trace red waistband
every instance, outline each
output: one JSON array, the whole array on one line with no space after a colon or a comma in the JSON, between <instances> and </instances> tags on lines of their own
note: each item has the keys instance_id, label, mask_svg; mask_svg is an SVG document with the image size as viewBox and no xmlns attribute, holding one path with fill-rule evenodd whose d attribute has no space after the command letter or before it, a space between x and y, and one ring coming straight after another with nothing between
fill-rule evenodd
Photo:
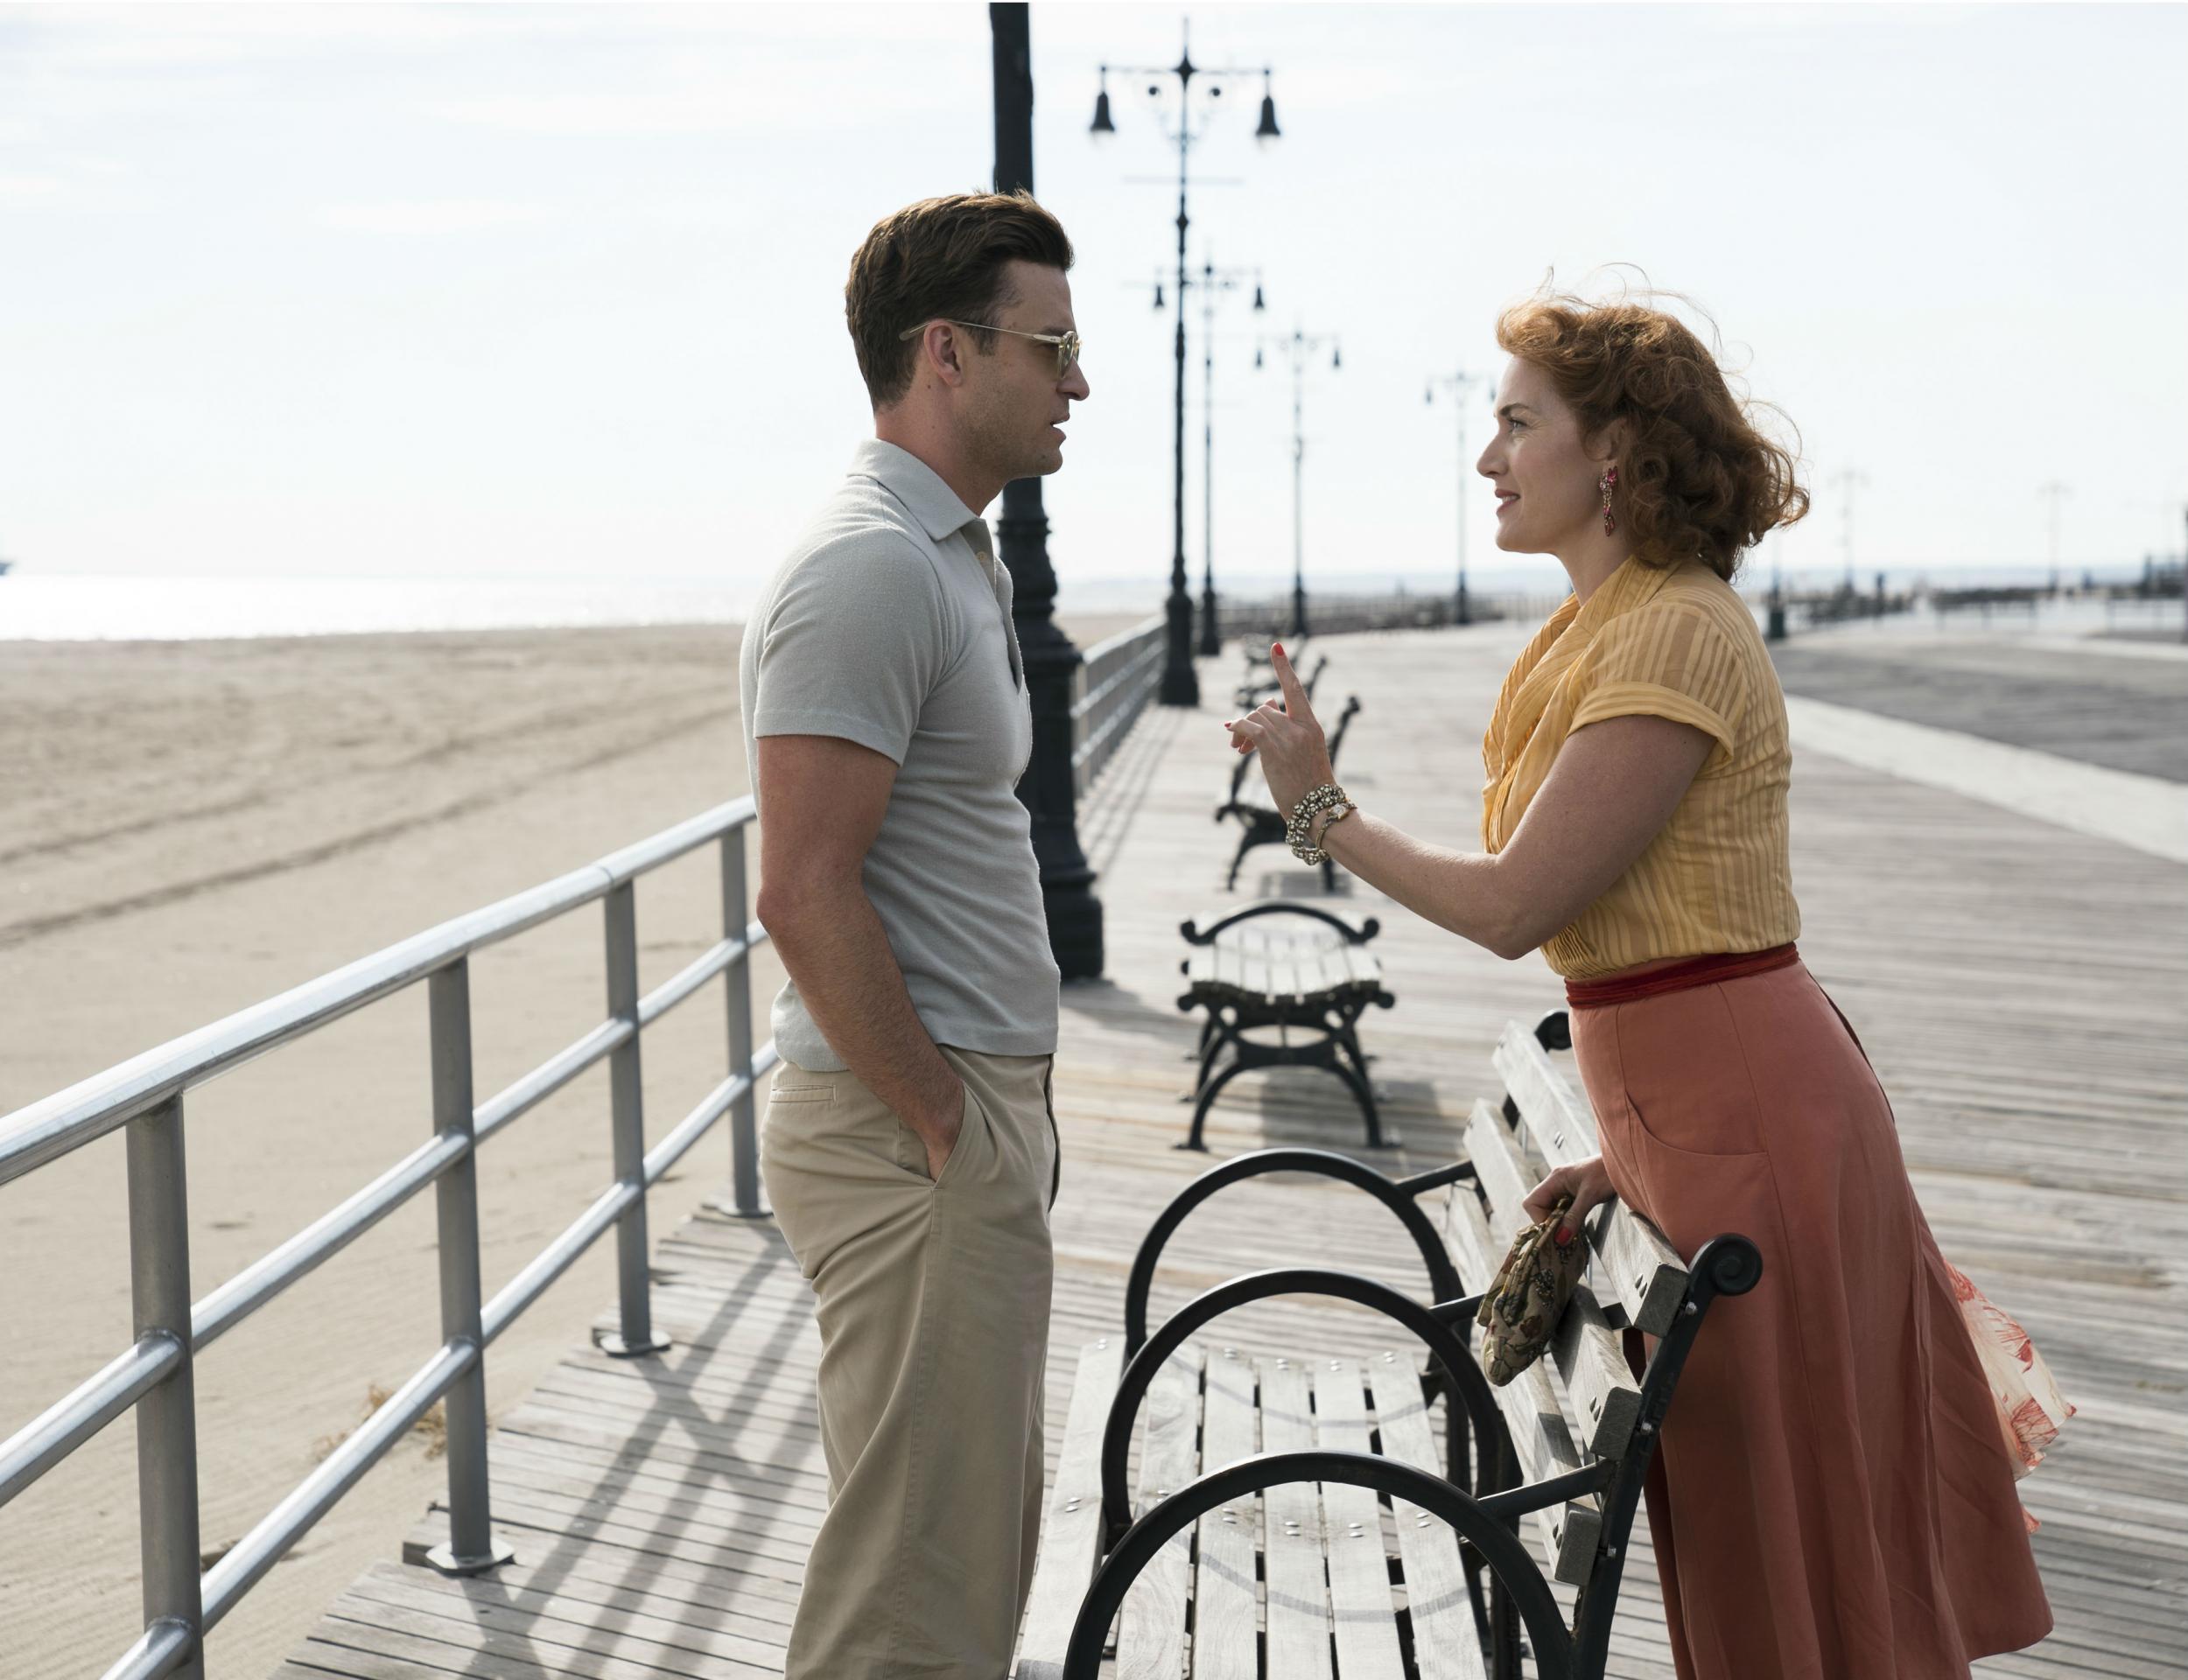
<instances>
[{"instance_id":1,"label":"red waistband","mask_svg":"<svg viewBox=\"0 0 2188 1680\"><path fill-rule=\"evenodd\" d=\"M1569 1006L1582 1009L1605 1006L1775 970L1795 964L1799 959L1796 945L1790 943L1762 951L1703 956L1629 979L1616 976L1594 982L1567 982L1567 995Z\"/></svg>"}]
</instances>

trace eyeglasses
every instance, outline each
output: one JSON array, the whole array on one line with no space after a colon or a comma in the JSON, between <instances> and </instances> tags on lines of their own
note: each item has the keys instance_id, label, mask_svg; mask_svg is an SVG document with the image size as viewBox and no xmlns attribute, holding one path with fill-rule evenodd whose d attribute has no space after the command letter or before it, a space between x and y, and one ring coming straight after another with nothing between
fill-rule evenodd
<instances>
[{"instance_id":1,"label":"eyeglasses","mask_svg":"<svg viewBox=\"0 0 2188 1680\"><path fill-rule=\"evenodd\" d=\"M1055 346L1056 353L1056 377L1062 380L1079 360L1083 341L1076 330L1060 334L1027 332L978 323L940 318L944 324L980 331L995 332L1025 338ZM900 332L900 342L908 341L919 335L930 322L923 322Z\"/></svg>"}]
</instances>

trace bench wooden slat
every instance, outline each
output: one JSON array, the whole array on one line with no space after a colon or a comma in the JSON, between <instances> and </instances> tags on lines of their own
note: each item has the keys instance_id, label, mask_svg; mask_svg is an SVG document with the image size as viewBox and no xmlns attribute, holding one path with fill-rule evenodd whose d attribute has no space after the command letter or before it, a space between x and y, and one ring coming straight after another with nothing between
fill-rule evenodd
<instances>
[{"instance_id":1,"label":"bench wooden slat","mask_svg":"<svg viewBox=\"0 0 2188 1680\"><path fill-rule=\"evenodd\" d=\"M1337 1648L1337 1671L1346 1680L1403 1680L1403 1665L1379 1501L1372 1489L1345 1484L1323 1484L1322 1501L1329 1536L1328 1568ZM1370 1451L1370 1427L1362 1369L1353 1360L1332 1358L1317 1361L1314 1375L1318 1445L1324 1450L1363 1453Z\"/></svg>"},{"instance_id":2,"label":"bench wooden slat","mask_svg":"<svg viewBox=\"0 0 2188 1680\"><path fill-rule=\"evenodd\" d=\"M1236 989L1241 989L1244 984L1244 952L1238 948L1220 942L1213 948L1217 955L1217 977L1219 984Z\"/></svg>"},{"instance_id":3,"label":"bench wooden slat","mask_svg":"<svg viewBox=\"0 0 2188 1680\"><path fill-rule=\"evenodd\" d=\"M1272 971L1274 958L1267 952L1240 949L1236 954L1236 984L1241 991L1255 995L1266 993L1272 990Z\"/></svg>"},{"instance_id":4,"label":"bench wooden slat","mask_svg":"<svg viewBox=\"0 0 2188 1680\"><path fill-rule=\"evenodd\" d=\"M1195 1680L1257 1680L1257 1556L1260 1533L1259 1498L1250 1493L1199 1519L1192 1657ZM1253 1363L1231 1348L1209 1356L1204 1377L1202 1464L1203 1474L1252 1455L1259 1450Z\"/></svg>"},{"instance_id":5,"label":"bench wooden slat","mask_svg":"<svg viewBox=\"0 0 2188 1680\"><path fill-rule=\"evenodd\" d=\"M1582 1464L1548 1375L1539 1362L1508 1383L1490 1390L1504 1416L1526 1480L1538 1481L1581 1469ZM1574 1586L1585 1585L1602 1531L1601 1502L1593 1494L1528 1515L1553 1578ZM1492 1237L1478 1198L1465 1185L1455 1186L1448 1204L1448 1228L1453 1256L1471 1291L1487 1288L1504 1250Z\"/></svg>"},{"instance_id":6,"label":"bench wooden slat","mask_svg":"<svg viewBox=\"0 0 2188 1680\"><path fill-rule=\"evenodd\" d=\"M1577 1284L1566 1314L1558 1326L1550 1353L1572 1404L1574 1424L1583 1434L1588 1452L1599 1458L1622 1459L1630 1446L1641 1410L1641 1391L1625 1360L1619 1330L1613 1327L1588 1284Z\"/></svg>"},{"instance_id":7,"label":"bench wooden slat","mask_svg":"<svg viewBox=\"0 0 2188 1680\"><path fill-rule=\"evenodd\" d=\"M1652 1223L1616 1201L1590 1218L1590 1243L1603 1260L1616 1302L1629 1321L1652 1335L1666 1334L1685 1297L1688 1276L1682 1259ZM1506 1024L1494 1060L1533 1141L1550 1166L1567 1166L1601 1152L1593 1111L1529 1030L1516 1022Z\"/></svg>"},{"instance_id":8,"label":"bench wooden slat","mask_svg":"<svg viewBox=\"0 0 2188 1680\"><path fill-rule=\"evenodd\" d=\"M1101 1528L1100 1447L1107 1415L1122 1369L1122 1337L1105 1337L1082 1347L1054 1487L1050 1494L1014 1676L1020 1680L1060 1680L1070 1633L1098 1560Z\"/></svg>"},{"instance_id":9,"label":"bench wooden slat","mask_svg":"<svg viewBox=\"0 0 2188 1680\"><path fill-rule=\"evenodd\" d=\"M1186 1618L1190 1563L1190 1530L1176 1533L1134 1582L1123 1605L1117 1650L1117 1672L1123 1680L1175 1680L1184 1672ZM1135 1516L1185 1487L1196 1474L1202 1350L1189 1342L1169 1358L1149 1386L1144 1407L1146 1427Z\"/></svg>"},{"instance_id":10,"label":"bench wooden slat","mask_svg":"<svg viewBox=\"0 0 2188 1680\"><path fill-rule=\"evenodd\" d=\"M1640 1392L1626 1362L1618 1332L1612 1327L1592 1292L1584 1283L1578 1287L1553 1340L1550 1354L1573 1404L1574 1418L1593 1454L1614 1458L1623 1455L1640 1411ZM1499 1258L1525 1223L1522 1204L1531 1184L1507 1130L1495 1109L1478 1102L1469 1123L1467 1144L1488 1204L1487 1226L1494 1260Z\"/></svg>"},{"instance_id":11,"label":"bench wooden slat","mask_svg":"<svg viewBox=\"0 0 2188 1680\"><path fill-rule=\"evenodd\" d=\"M1424 1680L1486 1680L1486 1670L1462 1570L1457 1536L1445 1522L1403 1499L1392 1498L1392 1510L1404 1572L1416 1664ZM1392 1353L1367 1364L1383 1455L1441 1477L1446 1472L1422 1393L1420 1375L1408 1356Z\"/></svg>"},{"instance_id":12,"label":"bench wooden slat","mask_svg":"<svg viewBox=\"0 0 2188 1680\"><path fill-rule=\"evenodd\" d=\"M1301 961L1302 981L1310 995L1332 995L1343 990L1351 983L1350 967L1343 951L1323 948L1307 955Z\"/></svg>"},{"instance_id":13,"label":"bench wooden slat","mask_svg":"<svg viewBox=\"0 0 2188 1680\"><path fill-rule=\"evenodd\" d=\"M1332 1680L1329 1606L1322 1537L1322 1511L1318 1485L1296 1483L1268 1489L1264 1495L1267 1673L1287 1680ZM1315 1445L1307 1371L1296 1360L1265 1359L1259 1362L1264 1451L1272 1453L1311 1450Z\"/></svg>"},{"instance_id":14,"label":"bench wooden slat","mask_svg":"<svg viewBox=\"0 0 2188 1680\"><path fill-rule=\"evenodd\" d=\"M1505 1025L1494 1054L1494 1065L1521 1112L1539 1149L1554 1165L1587 1158L1601 1152L1595 1117L1589 1103L1571 1088L1532 1031L1515 1020Z\"/></svg>"}]
</instances>

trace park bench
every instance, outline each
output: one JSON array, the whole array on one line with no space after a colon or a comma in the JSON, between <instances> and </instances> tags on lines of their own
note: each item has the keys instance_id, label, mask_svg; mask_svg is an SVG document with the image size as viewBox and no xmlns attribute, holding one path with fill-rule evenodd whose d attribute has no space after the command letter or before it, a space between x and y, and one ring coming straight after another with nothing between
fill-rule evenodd
<instances>
[{"instance_id":1,"label":"park bench","mask_svg":"<svg viewBox=\"0 0 2188 1680\"><path fill-rule=\"evenodd\" d=\"M1193 950L1180 965L1189 984L1177 1003L1182 1012L1206 1011L1199 1035L1194 1112L1187 1140L1178 1147L1201 1151L1207 1113L1223 1088L1241 1073L1280 1065L1324 1068L1343 1081L1361 1110L1371 1149L1397 1143L1383 1132L1357 1023L1368 1006L1391 1007L1396 999L1383 987L1380 962L1364 948L1380 930L1372 917L1358 927L1318 906L1272 899L1223 915L1203 931L1189 919L1180 928ZM1272 928L1265 921L1274 915L1293 919L1290 925ZM1276 1043L1247 1036L1274 1030Z\"/></svg>"},{"instance_id":2,"label":"park bench","mask_svg":"<svg viewBox=\"0 0 2188 1680\"><path fill-rule=\"evenodd\" d=\"M1246 675L1234 693L1236 701L1242 710L1252 710L1265 700L1281 695L1281 684L1274 674L1273 662L1265 650L1259 654L1248 653ZM1319 655L1313 670L1305 676L1302 688L1310 704L1316 687L1329 662L1327 654ZM1294 669L1300 668L1295 658Z\"/></svg>"},{"instance_id":3,"label":"park bench","mask_svg":"<svg viewBox=\"0 0 2188 1680\"><path fill-rule=\"evenodd\" d=\"M1561 1011L1534 1029L1508 1026L1495 1058L1507 1090L1502 1104L1477 1103L1468 1124L1469 1158L1399 1180L1332 1152L1281 1148L1237 1157L1201 1175L1166 1208L1144 1240L1128 1282L1123 1331L1083 1348L1017 1662L1014 1680L1093 1680L1112 1652L1119 1673L1276 1680L1444 1680L1447 1676L1518 1680L1528 1660L1538 1680L1601 1680L1627 1548L1648 1466L1680 1370L1714 1300L1752 1289L1762 1267L1754 1244L1736 1235L1711 1239L1687 1266L1648 1222L1614 1201L1589 1217L1592 1267L1545 1359L1503 1390L1488 1385L1471 1349L1472 1319L1538 1169L1595 1153L1593 1116L1549 1054L1570 1045ZM1271 1172L1313 1172L1362 1189L1405 1224L1429 1274L1431 1305L1365 1277L1313 1267L1259 1271L1208 1290L1148 1334L1147 1302L1162 1246L1192 1209L1232 1184ZM1253 1300L1326 1295L1378 1311L1410 1340L1364 1359L1313 1354L1259 1358L1195 1339L1217 1317ZM1620 1339L1629 1328L1659 1339L1637 1381ZM1128 1451L1145 1410L1136 1493L1127 1481ZM1418 1200L1439 1187L1448 1192L1440 1228ZM1429 1409L1440 1397L1447 1408L1441 1454Z\"/></svg>"},{"instance_id":4,"label":"park bench","mask_svg":"<svg viewBox=\"0 0 2188 1680\"><path fill-rule=\"evenodd\" d=\"M1225 881L1225 891L1234 890L1242 863L1249 851L1260 844L1287 842L1287 818L1272 805L1240 798L1249 772L1254 767L1255 753L1241 753L1232 773L1228 800L1215 809L1215 820L1219 823L1228 817L1237 817L1243 830ZM1327 740L1333 771L1351 718L1362 709L1356 696L1350 696ZM1335 890L1334 865L1327 858L1321 865L1325 889Z\"/></svg>"}]
</instances>

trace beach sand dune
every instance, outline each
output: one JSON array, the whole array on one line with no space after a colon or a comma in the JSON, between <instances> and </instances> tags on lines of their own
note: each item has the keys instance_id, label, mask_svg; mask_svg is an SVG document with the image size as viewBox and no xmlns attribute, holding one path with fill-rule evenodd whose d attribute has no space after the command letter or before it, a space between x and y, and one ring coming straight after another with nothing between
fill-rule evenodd
<instances>
[{"instance_id":1,"label":"beach sand dune","mask_svg":"<svg viewBox=\"0 0 2188 1680\"><path fill-rule=\"evenodd\" d=\"M745 791L732 626L689 626L185 643L0 644L0 1114L453 915L536 884ZM438 1342L432 1197L418 1198L207 1351L198 1372L203 1533L208 1550L233 1543L309 1470L326 1441L357 1423L372 1389L402 1382ZM422 1142L431 1130L424 988L414 988L213 1082L187 1104L193 1294L201 1297ZM111 1137L0 1191L0 1434L12 1431L125 1346L130 1334L122 1141ZM0 1514L0 1615L9 1675L98 1673L139 1629L134 1434L125 1419ZM219 1672L265 1673L362 1566L393 1553L445 1476L422 1433L377 1467L211 1637ZM488 1144L480 1163L486 1287L497 1289L609 1183L606 1068L598 1068ZM600 911L591 906L480 954L472 965L477 1090L481 1099L599 1022L605 1008ZM605 1241L492 1349L489 1409L516 1401L613 1296L613 1241ZM656 985L720 936L718 875L711 850L647 878L638 892L642 984ZM658 1138L722 1076L726 1026L716 988L648 1031L643 1054L649 1137ZM718 1131L655 1194L654 1230L669 1229L724 1177L726 1143ZM764 950L753 976L761 1036L779 970ZM1071 623L1082 646L1129 620Z\"/></svg>"}]
</instances>

